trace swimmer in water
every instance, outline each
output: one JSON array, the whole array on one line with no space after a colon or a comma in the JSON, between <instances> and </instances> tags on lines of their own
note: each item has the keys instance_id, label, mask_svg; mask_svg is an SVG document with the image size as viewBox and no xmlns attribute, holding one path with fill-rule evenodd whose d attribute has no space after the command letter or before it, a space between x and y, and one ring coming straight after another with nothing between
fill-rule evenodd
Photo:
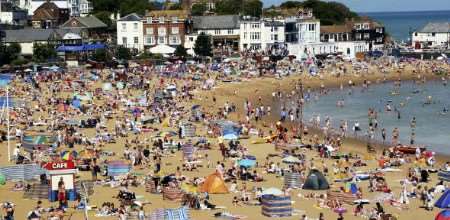
<instances>
[{"instance_id":1,"label":"swimmer in water","mask_svg":"<svg viewBox=\"0 0 450 220\"><path fill-rule=\"evenodd\" d=\"M385 111L389 112L393 110L392 109L390 105L391 104L386 104Z\"/></svg>"}]
</instances>

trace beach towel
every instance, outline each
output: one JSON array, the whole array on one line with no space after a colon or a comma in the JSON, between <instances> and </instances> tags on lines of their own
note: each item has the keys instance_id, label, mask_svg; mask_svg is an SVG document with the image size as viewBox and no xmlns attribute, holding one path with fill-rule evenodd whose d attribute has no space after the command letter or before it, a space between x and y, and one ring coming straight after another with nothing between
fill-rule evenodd
<instances>
[{"instance_id":1,"label":"beach towel","mask_svg":"<svg viewBox=\"0 0 450 220\"><path fill-rule=\"evenodd\" d=\"M165 219L165 209L159 208L161 209L157 209L153 212L151 214L149 217L149 220L160 220Z\"/></svg>"},{"instance_id":2,"label":"beach towel","mask_svg":"<svg viewBox=\"0 0 450 220\"><path fill-rule=\"evenodd\" d=\"M176 209L166 209L165 211L164 220L190 220L189 211L187 207L184 206Z\"/></svg>"}]
</instances>

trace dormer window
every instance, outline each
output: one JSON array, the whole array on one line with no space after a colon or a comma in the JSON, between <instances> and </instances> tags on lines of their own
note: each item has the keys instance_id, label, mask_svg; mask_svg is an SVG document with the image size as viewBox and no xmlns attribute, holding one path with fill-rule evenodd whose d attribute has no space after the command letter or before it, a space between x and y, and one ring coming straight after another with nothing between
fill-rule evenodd
<instances>
[{"instance_id":1,"label":"dormer window","mask_svg":"<svg viewBox=\"0 0 450 220\"><path fill-rule=\"evenodd\" d=\"M164 17L162 16L163 17L159 17L159 23L164 23L165 21Z\"/></svg>"},{"instance_id":2,"label":"dormer window","mask_svg":"<svg viewBox=\"0 0 450 220\"><path fill-rule=\"evenodd\" d=\"M147 23L151 24L152 22L152 17L147 17Z\"/></svg>"},{"instance_id":3,"label":"dormer window","mask_svg":"<svg viewBox=\"0 0 450 220\"><path fill-rule=\"evenodd\" d=\"M178 18L176 17L172 17L172 21L173 23L177 23L178 22Z\"/></svg>"}]
</instances>

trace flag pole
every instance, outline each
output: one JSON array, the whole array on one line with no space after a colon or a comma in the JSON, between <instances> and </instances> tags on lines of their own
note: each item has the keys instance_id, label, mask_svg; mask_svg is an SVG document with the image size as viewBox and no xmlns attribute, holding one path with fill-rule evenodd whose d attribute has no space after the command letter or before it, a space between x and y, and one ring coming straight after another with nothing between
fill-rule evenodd
<instances>
[{"instance_id":1,"label":"flag pole","mask_svg":"<svg viewBox=\"0 0 450 220\"><path fill-rule=\"evenodd\" d=\"M6 104L7 124L7 139L8 157L8 161L11 161L11 157L10 140L10 122L9 105L9 88L7 85L6 90Z\"/></svg>"}]
</instances>

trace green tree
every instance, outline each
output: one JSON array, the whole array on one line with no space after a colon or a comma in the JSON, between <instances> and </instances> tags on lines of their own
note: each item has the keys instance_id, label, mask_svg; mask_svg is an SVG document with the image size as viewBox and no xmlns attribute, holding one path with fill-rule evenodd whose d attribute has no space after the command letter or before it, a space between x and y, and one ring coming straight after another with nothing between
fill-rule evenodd
<instances>
[{"instance_id":1,"label":"green tree","mask_svg":"<svg viewBox=\"0 0 450 220\"><path fill-rule=\"evenodd\" d=\"M284 2L280 4L280 8L285 9L295 8L299 8L302 7L302 2L296 1L288 1Z\"/></svg>"},{"instance_id":2,"label":"green tree","mask_svg":"<svg viewBox=\"0 0 450 220\"><path fill-rule=\"evenodd\" d=\"M17 43L11 43L10 45L6 45L0 42L0 65L9 64L14 60L17 59L21 51L21 48L19 44Z\"/></svg>"},{"instance_id":3,"label":"green tree","mask_svg":"<svg viewBox=\"0 0 450 220\"><path fill-rule=\"evenodd\" d=\"M35 43L33 46L33 60L36 62L46 62L51 59L56 57L57 54L54 45L48 44Z\"/></svg>"},{"instance_id":4,"label":"green tree","mask_svg":"<svg viewBox=\"0 0 450 220\"><path fill-rule=\"evenodd\" d=\"M174 53L176 56L181 57L187 57L188 54L187 53L186 47L185 49L183 45L178 45L176 48L175 52Z\"/></svg>"},{"instance_id":5,"label":"green tree","mask_svg":"<svg viewBox=\"0 0 450 220\"><path fill-rule=\"evenodd\" d=\"M219 15L229 15L236 14L240 12L241 12L243 1L244 0L221 0L215 3L215 12Z\"/></svg>"},{"instance_id":6,"label":"green tree","mask_svg":"<svg viewBox=\"0 0 450 220\"><path fill-rule=\"evenodd\" d=\"M194 51L197 55L202 56L212 56L212 45L211 41L210 36L203 33L201 33L197 38L194 47Z\"/></svg>"},{"instance_id":7,"label":"green tree","mask_svg":"<svg viewBox=\"0 0 450 220\"><path fill-rule=\"evenodd\" d=\"M110 55L106 49L97 49L99 50L95 50L91 57L94 60L98 62L106 62L112 59Z\"/></svg>"},{"instance_id":8,"label":"green tree","mask_svg":"<svg viewBox=\"0 0 450 220\"><path fill-rule=\"evenodd\" d=\"M120 3L119 11L121 14L122 15L127 15L132 13L136 13L140 15L144 15L146 10L152 10L156 9L155 5L151 2L147 0L121 0Z\"/></svg>"},{"instance_id":9,"label":"green tree","mask_svg":"<svg viewBox=\"0 0 450 220\"><path fill-rule=\"evenodd\" d=\"M172 3L168 5L168 10L182 10L182 6L181 3L177 2L178 3Z\"/></svg>"},{"instance_id":10,"label":"green tree","mask_svg":"<svg viewBox=\"0 0 450 220\"><path fill-rule=\"evenodd\" d=\"M92 1L94 10L93 11L94 13L102 11L106 11L108 12L115 13L119 11L119 8L121 0L94 0L96 1Z\"/></svg>"},{"instance_id":11,"label":"green tree","mask_svg":"<svg viewBox=\"0 0 450 220\"><path fill-rule=\"evenodd\" d=\"M96 17L104 23L109 27L112 27L112 23L113 24L110 18L111 14L110 12L106 11L100 11L98 12L97 12L93 15Z\"/></svg>"},{"instance_id":12,"label":"green tree","mask_svg":"<svg viewBox=\"0 0 450 220\"><path fill-rule=\"evenodd\" d=\"M244 15L254 17L261 17L262 12L263 4L260 0L247 0L243 2L242 11L242 15Z\"/></svg>"},{"instance_id":13,"label":"green tree","mask_svg":"<svg viewBox=\"0 0 450 220\"><path fill-rule=\"evenodd\" d=\"M193 4L191 10L191 14L194 16L202 16L207 10L207 6L205 2L200 2L202 3L197 3Z\"/></svg>"},{"instance_id":14,"label":"green tree","mask_svg":"<svg viewBox=\"0 0 450 220\"><path fill-rule=\"evenodd\" d=\"M116 52L116 57L119 59L127 60L131 59L132 55L131 56L131 52L129 48L121 47L119 47Z\"/></svg>"}]
</instances>

